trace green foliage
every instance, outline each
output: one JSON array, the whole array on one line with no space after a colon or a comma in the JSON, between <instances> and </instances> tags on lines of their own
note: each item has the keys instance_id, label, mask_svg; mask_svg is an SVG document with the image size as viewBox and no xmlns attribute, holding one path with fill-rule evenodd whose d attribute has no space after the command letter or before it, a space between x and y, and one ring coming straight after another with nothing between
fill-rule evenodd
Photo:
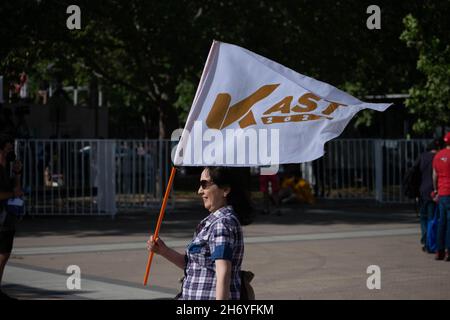
<instances>
[{"instance_id":1,"label":"green foliage","mask_svg":"<svg viewBox=\"0 0 450 320\"><path fill-rule=\"evenodd\" d=\"M415 16L411 14L407 15L403 21L405 29L401 36L401 40L405 42L409 48L413 48L418 52L417 69L423 74L423 78L411 87L409 91L410 96L406 101L406 105L410 112L417 117L413 127L415 131L421 133L432 132L438 126L444 127L450 125L450 40L448 34L449 27L448 16L450 5L446 2L426 2L425 6L425 14Z\"/></svg>"},{"instance_id":2,"label":"green foliage","mask_svg":"<svg viewBox=\"0 0 450 320\"><path fill-rule=\"evenodd\" d=\"M243 46L304 74L332 84L353 94L362 99L368 94L404 93L417 79L415 68L416 58L398 38L403 29L402 18L409 12L421 12L422 5L403 2L381 0L377 3L382 9L382 30L376 31L366 29L367 7L372 3L368 1L353 2L324 0L320 1L301 0L297 1L241 0L218 1L212 0L179 0L175 1L119 0L78 1L82 16L82 29L70 31L66 27L66 7L73 3L67 0L55 1L4 0L0 9L0 36L2 43L0 50L0 72L5 76L25 70L35 78L54 81L55 77L62 77L66 85L87 85L93 77L97 78L109 104L116 109L123 108L136 119L145 118L149 128L159 127L164 121L166 137L179 121L183 124L192 101L207 54L213 39ZM371 114L365 111L357 125L371 124ZM433 6L429 1L427 9L434 13L442 8ZM419 41L413 36L410 41Z\"/></svg>"},{"instance_id":3,"label":"green foliage","mask_svg":"<svg viewBox=\"0 0 450 320\"><path fill-rule=\"evenodd\" d=\"M186 120L195 95L196 89L195 85L190 81L186 80L182 80L176 88L175 92L178 98L174 104L179 118L183 124Z\"/></svg>"}]
</instances>

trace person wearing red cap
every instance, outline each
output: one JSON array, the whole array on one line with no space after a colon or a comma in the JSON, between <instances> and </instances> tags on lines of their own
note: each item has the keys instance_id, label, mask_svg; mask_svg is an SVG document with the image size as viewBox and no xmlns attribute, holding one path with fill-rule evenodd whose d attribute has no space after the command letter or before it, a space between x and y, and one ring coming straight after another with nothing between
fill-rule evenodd
<instances>
[{"instance_id":1,"label":"person wearing red cap","mask_svg":"<svg viewBox=\"0 0 450 320\"><path fill-rule=\"evenodd\" d=\"M450 255L449 251L450 247L450 223L448 223L450 220L450 132L445 135L444 140L446 147L438 152L435 156L433 162L433 186L439 197L439 221L437 241L438 250L436 254L436 260L441 260L450 261Z\"/></svg>"}]
</instances>

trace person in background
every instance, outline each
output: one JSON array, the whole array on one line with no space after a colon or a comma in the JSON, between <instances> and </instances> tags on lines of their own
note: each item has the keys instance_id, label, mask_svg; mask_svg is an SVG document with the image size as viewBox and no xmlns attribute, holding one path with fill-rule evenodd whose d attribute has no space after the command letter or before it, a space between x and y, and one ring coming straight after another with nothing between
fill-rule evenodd
<instances>
[{"instance_id":1,"label":"person in background","mask_svg":"<svg viewBox=\"0 0 450 320\"><path fill-rule=\"evenodd\" d=\"M280 183L278 174L274 173L276 174L270 175L266 175L260 174L259 179L260 192L264 193L263 194L263 207L262 214L270 214L272 205L275 209L274 213L279 216L281 215L279 194L280 188Z\"/></svg>"},{"instance_id":2,"label":"person in background","mask_svg":"<svg viewBox=\"0 0 450 320\"><path fill-rule=\"evenodd\" d=\"M437 247L436 260L441 260L450 261L450 256L449 252L450 246L450 224L448 223L450 219L450 132L445 135L444 140L446 147L438 152L433 159L433 181L434 193L437 193L439 198L438 202L439 210L439 221L437 239Z\"/></svg>"},{"instance_id":3,"label":"person in background","mask_svg":"<svg viewBox=\"0 0 450 320\"><path fill-rule=\"evenodd\" d=\"M0 299L9 299L11 298L1 291L1 285L4 269L9 259L12 250L15 233L15 227L16 217L14 213L9 213L6 209L6 203L9 199L23 196L20 184L20 176L22 168L22 164L17 160L15 160L15 155L13 149L13 145L14 141L12 137L5 135L0 135ZM12 179L9 175L9 166L13 161L13 166L12 170L15 176Z\"/></svg>"},{"instance_id":4,"label":"person in background","mask_svg":"<svg viewBox=\"0 0 450 320\"><path fill-rule=\"evenodd\" d=\"M436 203L432 197L432 191L434 190L432 177L433 175L433 158L441 147L441 139L434 139L427 147L426 151L420 155L415 164L416 170L420 171L419 208L420 206L419 214L420 218L421 234L420 240L423 251L427 251L426 241L427 235L428 222L433 219L436 207Z\"/></svg>"}]
</instances>

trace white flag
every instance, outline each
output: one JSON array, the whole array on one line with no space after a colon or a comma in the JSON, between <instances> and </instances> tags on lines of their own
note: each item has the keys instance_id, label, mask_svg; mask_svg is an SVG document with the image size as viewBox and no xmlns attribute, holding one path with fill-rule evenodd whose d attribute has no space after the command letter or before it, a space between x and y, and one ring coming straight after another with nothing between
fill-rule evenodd
<instances>
[{"instance_id":1,"label":"white flag","mask_svg":"<svg viewBox=\"0 0 450 320\"><path fill-rule=\"evenodd\" d=\"M212 46L180 141L172 158L175 165L197 166L210 165L243 166L260 166L289 163L299 163L311 161L324 155L324 143L339 136L355 114L363 109L386 110L391 104L365 103L350 95L330 85L303 75L270 60L238 46L214 41Z\"/></svg>"}]
</instances>

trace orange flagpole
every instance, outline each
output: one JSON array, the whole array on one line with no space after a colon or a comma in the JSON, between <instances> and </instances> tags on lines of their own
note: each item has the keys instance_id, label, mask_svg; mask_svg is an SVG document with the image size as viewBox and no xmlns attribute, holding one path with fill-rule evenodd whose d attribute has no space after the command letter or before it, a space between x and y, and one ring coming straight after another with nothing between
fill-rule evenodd
<instances>
[{"instance_id":1,"label":"orange flagpole","mask_svg":"<svg viewBox=\"0 0 450 320\"><path fill-rule=\"evenodd\" d=\"M159 232L165 212L165 210L170 192L172 186L176 171L176 167L172 167L168 183L166 189L162 204L159 215L153 238L156 241L158 237ZM154 253L155 252L150 252L148 259L144 278L143 285L147 285L148 277L149 277L150 269Z\"/></svg>"}]
</instances>

